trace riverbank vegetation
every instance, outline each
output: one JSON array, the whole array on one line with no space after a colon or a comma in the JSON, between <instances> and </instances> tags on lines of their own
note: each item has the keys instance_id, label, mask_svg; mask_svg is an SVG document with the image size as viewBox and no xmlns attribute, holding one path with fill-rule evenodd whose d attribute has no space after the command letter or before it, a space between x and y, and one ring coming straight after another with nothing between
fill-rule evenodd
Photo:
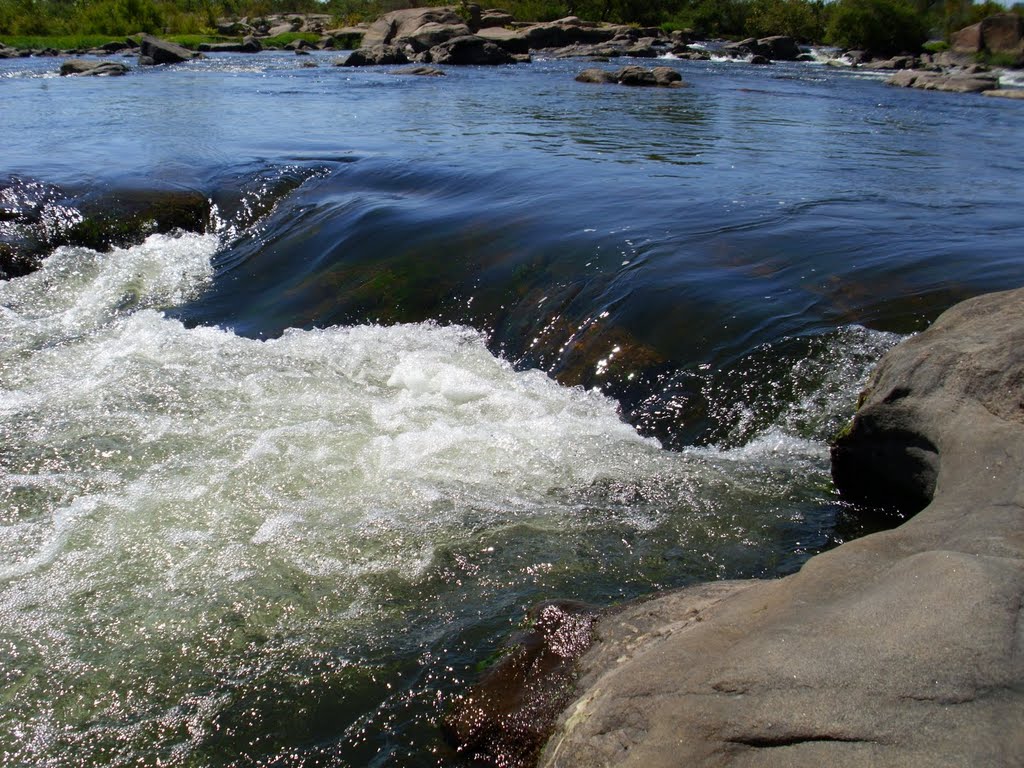
<instances>
[{"instance_id":1,"label":"riverbank vegetation","mask_svg":"<svg viewBox=\"0 0 1024 768\"><path fill-rule=\"evenodd\" d=\"M691 29L698 37L733 37L789 35L802 42L826 43L876 52L918 51L928 39L946 39L951 32L1008 9L992 0L976 3L964 0L510 0L495 3L512 13L517 19L543 21L574 15L591 20L659 26L666 30ZM0 0L0 41L20 47L20 43L30 39L35 45L22 47L88 48L88 42L144 32L175 36L201 35L209 41L221 19L246 17L254 20L273 14L302 13L329 13L337 26L370 20L385 12L418 3L413 0ZM1018 2L1011 10L1024 15L1024 3Z\"/></svg>"}]
</instances>

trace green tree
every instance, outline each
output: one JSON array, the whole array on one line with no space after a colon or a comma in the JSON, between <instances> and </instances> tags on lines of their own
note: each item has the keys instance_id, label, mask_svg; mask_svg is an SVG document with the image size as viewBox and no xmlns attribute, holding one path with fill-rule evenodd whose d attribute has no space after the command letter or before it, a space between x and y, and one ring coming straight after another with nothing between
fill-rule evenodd
<instances>
[{"instance_id":1,"label":"green tree","mask_svg":"<svg viewBox=\"0 0 1024 768\"><path fill-rule=\"evenodd\" d=\"M918 52L928 37L928 25L925 19L909 5L899 0L839 0L832 12L827 34L828 41L837 46L849 49L863 49L878 55L887 55Z\"/></svg>"},{"instance_id":2,"label":"green tree","mask_svg":"<svg viewBox=\"0 0 1024 768\"><path fill-rule=\"evenodd\" d=\"M804 42L821 41L824 36L824 24L825 10L823 2L808 2L808 0L751 0L746 21L747 33L755 37L762 37L772 35L787 35Z\"/></svg>"}]
</instances>

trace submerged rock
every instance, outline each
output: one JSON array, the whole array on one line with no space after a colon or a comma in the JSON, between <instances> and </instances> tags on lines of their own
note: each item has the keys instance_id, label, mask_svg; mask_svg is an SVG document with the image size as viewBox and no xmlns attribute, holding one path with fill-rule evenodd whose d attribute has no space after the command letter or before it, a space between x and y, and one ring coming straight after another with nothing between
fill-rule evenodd
<instances>
[{"instance_id":1,"label":"submerged rock","mask_svg":"<svg viewBox=\"0 0 1024 768\"><path fill-rule=\"evenodd\" d=\"M463 696L445 717L444 727L447 738L467 760L474 764L501 766L505 768L526 768L533 765L572 689L573 665L591 643L591 630L596 614L592 607L578 602L564 600L541 603L532 609L528 617L530 628L519 634L480 681Z\"/></svg>"},{"instance_id":2,"label":"submerged rock","mask_svg":"<svg viewBox=\"0 0 1024 768\"><path fill-rule=\"evenodd\" d=\"M444 76L447 74L444 71L434 67L422 65L391 71L389 74L398 75L424 76L431 77Z\"/></svg>"},{"instance_id":3,"label":"submerged rock","mask_svg":"<svg viewBox=\"0 0 1024 768\"><path fill-rule=\"evenodd\" d=\"M777 580L715 583L677 591L601 618L594 629L599 641L582 657L576 698L564 711L539 763L546 768L675 768L681 765L752 766L897 765L901 766L1012 765L1024 754L1024 731L1009 724L1024 722L1024 666L1020 662L1020 611L1024 592L1024 288L969 300L947 311L928 330L891 349L876 368L850 432L838 441L834 459L839 487L862 498L904 501L904 515L927 506L898 528L857 539L811 559L799 573Z\"/></svg>"},{"instance_id":4,"label":"submerged rock","mask_svg":"<svg viewBox=\"0 0 1024 768\"><path fill-rule=\"evenodd\" d=\"M80 246L100 251L137 244L152 234L176 231L205 232L210 220L211 204L205 195L195 191L169 190L120 190L114 194L88 193L80 197L69 197L56 187L15 179L0 191L0 247L3 251L0 267L4 278L26 274L38 268L43 257L59 246Z\"/></svg>"}]
</instances>

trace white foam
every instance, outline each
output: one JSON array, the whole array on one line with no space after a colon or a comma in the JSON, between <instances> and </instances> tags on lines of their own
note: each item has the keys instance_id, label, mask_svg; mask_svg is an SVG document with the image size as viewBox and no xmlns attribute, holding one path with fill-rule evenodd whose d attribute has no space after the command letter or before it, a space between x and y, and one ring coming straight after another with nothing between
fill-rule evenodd
<instances>
[{"instance_id":1,"label":"white foam","mask_svg":"<svg viewBox=\"0 0 1024 768\"><path fill-rule=\"evenodd\" d=\"M0 285L0 442L0 500L10 511L0 511L0 614L8 637L39 649L47 699L96 694L90 670L149 664L149 654L164 654L153 699L141 698L120 717L139 726L118 736L143 743L153 728L183 728L179 701L191 700L190 730L198 741L224 700L219 681L245 678L276 645L251 637L302 637L304 643L331 645L345 628L387 610L373 595L374 578L414 583L434 567L440 551L486 538L513 524L570 536L612 525L643 534L680 509L697 511L727 502L700 499L747 483L748 467L820 460L822 446L793 439L784 427L736 451L666 452L621 420L615 403L598 393L560 386L538 371L518 371L488 351L483 336L468 328L430 324L293 330L269 342L247 339L222 329L185 327L157 311L201 289L210 278L216 237L152 237L139 246L101 255L82 249L61 249L39 273ZM84 725L48 715L40 701L16 700L26 762L64 747L55 732ZM82 713L93 738L108 720L98 704ZM763 492L785 495L792 469L776 472ZM552 565L525 561L517 578L532 578ZM113 676L95 684L116 692L132 683ZM192 741L173 746L187 757Z\"/></svg>"}]
</instances>

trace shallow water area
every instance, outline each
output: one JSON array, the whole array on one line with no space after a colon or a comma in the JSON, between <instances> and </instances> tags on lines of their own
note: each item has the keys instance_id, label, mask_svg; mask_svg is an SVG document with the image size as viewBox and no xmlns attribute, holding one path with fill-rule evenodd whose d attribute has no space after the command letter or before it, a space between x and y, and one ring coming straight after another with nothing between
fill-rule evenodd
<instances>
[{"instance_id":1,"label":"shallow water area","mask_svg":"<svg viewBox=\"0 0 1024 768\"><path fill-rule=\"evenodd\" d=\"M603 605L702 579L780 576L858 531L828 477L828 441L851 414L858 390L881 353L960 297L1024 283L1024 219L1018 198L1020 103L897 90L824 66L674 62L692 88L646 92L574 83L581 62L538 59L522 67L448 69L445 78L408 78L371 68L300 67L296 56L271 53L133 72L122 79L53 78L54 60L3 61L5 156L0 237L15 238L24 219L59 232L89 200L119 205L141 186L198 191L213 203L206 234L158 233L104 253L67 245L53 250L39 271L0 284L0 766L130 765L431 766L459 764L436 727L446 707L537 600L567 596Z\"/></svg>"}]
</instances>

